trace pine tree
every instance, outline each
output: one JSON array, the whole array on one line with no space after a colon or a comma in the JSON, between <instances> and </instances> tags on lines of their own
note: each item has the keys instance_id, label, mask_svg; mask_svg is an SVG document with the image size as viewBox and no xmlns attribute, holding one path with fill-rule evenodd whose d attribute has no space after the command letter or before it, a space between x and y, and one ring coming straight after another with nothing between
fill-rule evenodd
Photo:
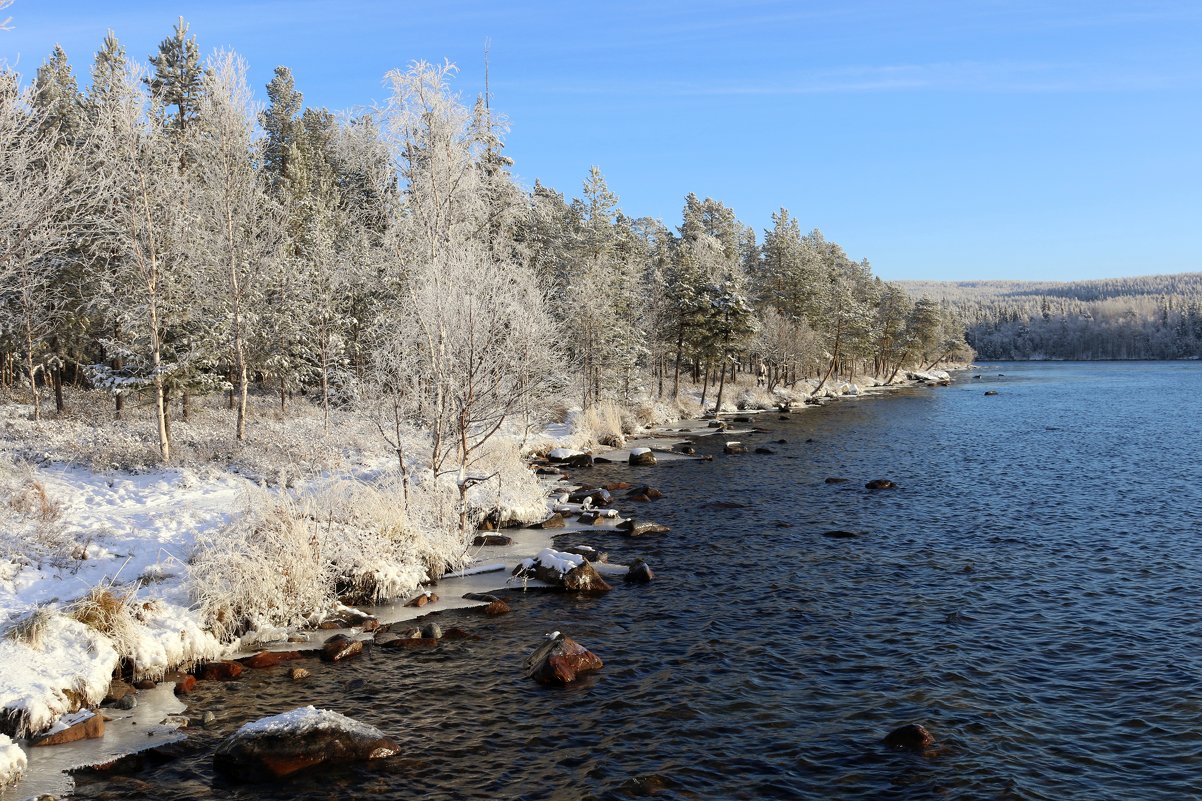
<instances>
[{"instance_id":1,"label":"pine tree","mask_svg":"<svg viewBox=\"0 0 1202 801\"><path fill-rule=\"evenodd\" d=\"M163 115L170 114L169 124L176 135L182 135L193 120L198 116L204 87L205 74L195 36L187 37L189 27L181 15L172 35L161 42L158 51L149 58L154 73L145 79L158 108Z\"/></svg>"}]
</instances>

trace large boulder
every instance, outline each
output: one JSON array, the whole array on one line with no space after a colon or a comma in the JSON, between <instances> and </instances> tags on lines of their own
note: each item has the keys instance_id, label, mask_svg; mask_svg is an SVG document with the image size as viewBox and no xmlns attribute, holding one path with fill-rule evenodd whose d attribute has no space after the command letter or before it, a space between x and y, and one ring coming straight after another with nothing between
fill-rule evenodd
<instances>
[{"instance_id":1,"label":"large boulder","mask_svg":"<svg viewBox=\"0 0 1202 801\"><path fill-rule=\"evenodd\" d=\"M514 576L529 578L532 577L549 585L573 592L598 593L609 591L613 588L599 575L588 560L584 556L544 548L537 556L524 560L513 571Z\"/></svg>"},{"instance_id":2,"label":"large boulder","mask_svg":"<svg viewBox=\"0 0 1202 801\"><path fill-rule=\"evenodd\" d=\"M629 569L624 577L624 581L628 583L650 583L654 578L654 573L643 559L637 558L630 564Z\"/></svg>"},{"instance_id":3,"label":"large boulder","mask_svg":"<svg viewBox=\"0 0 1202 801\"><path fill-rule=\"evenodd\" d=\"M603 665L602 660L579 643L559 632L554 632L548 635L547 642L540 646L527 660L527 675L542 684L552 686L562 686L574 682L580 674L601 669Z\"/></svg>"},{"instance_id":4,"label":"large boulder","mask_svg":"<svg viewBox=\"0 0 1202 801\"><path fill-rule=\"evenodd\" d=\"M380 730L337 713L308 706L246 724L219 745L213 757L215 769L230 778L245 781L260 781L277 779L308 768L387 758L399 752L399 745Z\"/></svg>"}]
</instances>

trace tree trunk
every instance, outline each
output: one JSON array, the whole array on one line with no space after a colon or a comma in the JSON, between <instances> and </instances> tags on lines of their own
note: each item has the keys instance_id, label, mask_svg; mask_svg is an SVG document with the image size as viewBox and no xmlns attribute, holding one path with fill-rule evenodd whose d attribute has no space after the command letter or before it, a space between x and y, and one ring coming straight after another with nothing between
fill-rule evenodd
<instances>
[{"instance_id":1,"label":"tree trunk","mask_svg":"<svg viewBox=\"0 0 1202 801\"><path fill-rule=\"evenodd\" d=\"M715 415L720 414L724 389L728 358L724 358L719 367L719 383L715 405ZM733 374L736 366L732 363L730 367L732 374L732 381L735 377Z\"/></svg>"},{"instance_id":2,"label":"tree trunk","mask_svg":"<svg viewBox=\"0 0 1202 801\"><path fill-rule=\"evenodd\" d=\"M701 409L703 416L705 413L705 403L707 395L710 375L710 366L707 361L705 369L702 395L701 396Z\"/></svg>"},{"instance_id":3,"label":"tree trunk","mask_svg":"<svg viewBox=\"0 0 1202 801\"><path fill-rule=\"evenodd\" d=\"M61 416L65 411L65 406L63 394L63 381L62 370L61 367L55 369L52 375L55 393L56 413Z\"/></svg>"},{"instance_id":4,"label":"tree trunk","mask_svg":"<svg viewBox=\"0 0 1202 801\"><path fill-rule=\"evenodd\" d=\"M676 345L676 349L674 373L672 397L675 401L679 396L680 377L683 345L683 326L678 329L678 336Z\"/></svg>"}]
</instances>

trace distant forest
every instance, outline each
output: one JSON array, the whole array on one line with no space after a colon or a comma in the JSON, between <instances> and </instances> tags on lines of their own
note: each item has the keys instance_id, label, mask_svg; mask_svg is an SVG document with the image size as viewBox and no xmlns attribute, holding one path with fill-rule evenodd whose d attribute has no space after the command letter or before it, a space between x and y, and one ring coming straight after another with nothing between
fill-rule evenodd
<instances>
[{"instance_id":1,"label":"distant forest","mask_svg":"<svg viewBox=\"0 0 1202 801\"><path fill-rule=\"evenodd\" d=\"M1202 358L1202 272L1070 282L977 281L957 282L897 282L914 297L938 301L963 321L967 341L983 359L1066 359L1077 360Z\"/></svg>"}]
</instances>

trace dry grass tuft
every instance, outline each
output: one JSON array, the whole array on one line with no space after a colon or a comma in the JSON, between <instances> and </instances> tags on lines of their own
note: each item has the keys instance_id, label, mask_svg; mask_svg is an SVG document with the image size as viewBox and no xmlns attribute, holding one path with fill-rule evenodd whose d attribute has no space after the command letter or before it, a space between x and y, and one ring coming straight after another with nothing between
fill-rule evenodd
<instances>
[{"instance_id":1,"label":"dry grass tuft","mask_svg":"<svg viewBox=\"0 0 1202 801\"><path fill-rule=\"evenodd\" d=\"M52 606L44 605L37 607L16 619L5 631L3 635L5 639L25 644L34 649L40 648L49 624L58 613Z\"/></svg>"}]
</instances>

